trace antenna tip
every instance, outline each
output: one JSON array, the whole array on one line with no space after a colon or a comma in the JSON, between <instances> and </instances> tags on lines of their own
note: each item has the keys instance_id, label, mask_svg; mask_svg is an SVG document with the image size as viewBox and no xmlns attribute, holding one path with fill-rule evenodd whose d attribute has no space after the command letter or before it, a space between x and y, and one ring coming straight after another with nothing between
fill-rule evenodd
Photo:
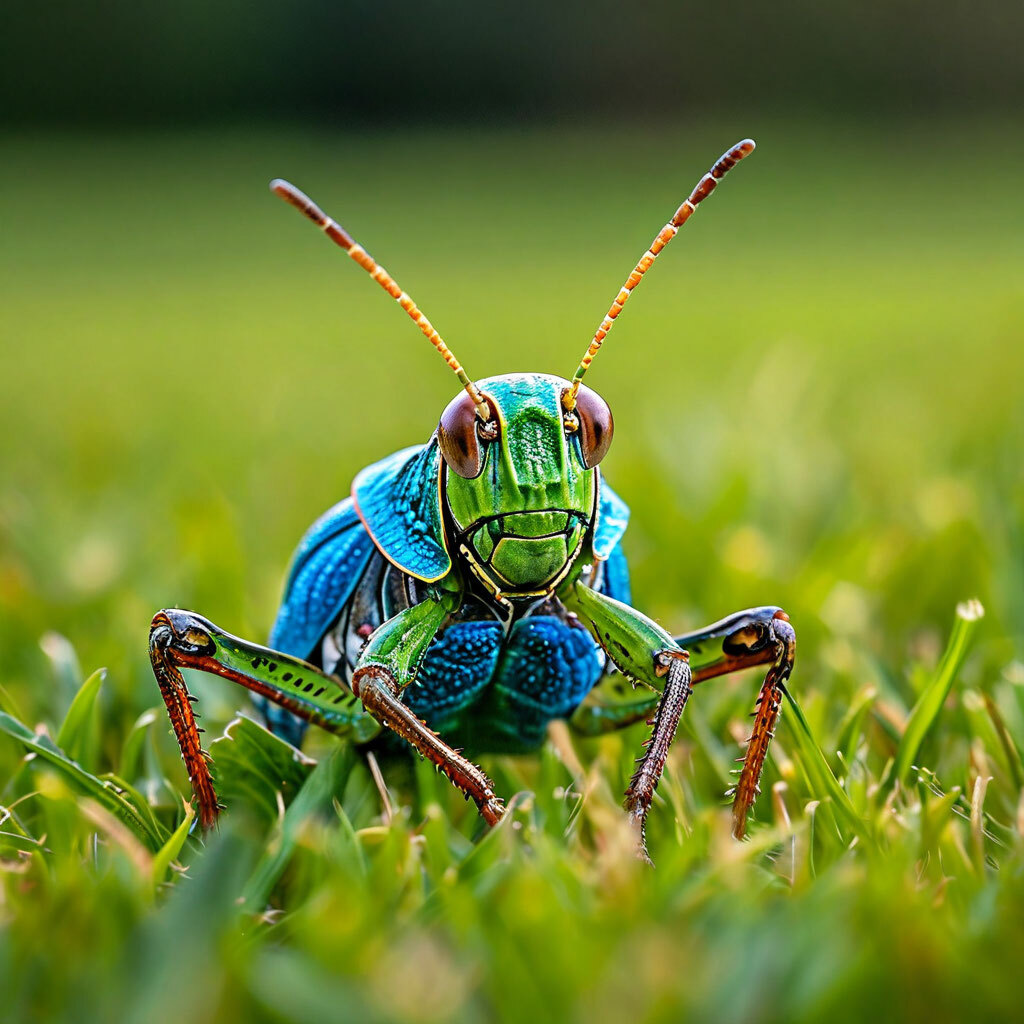
<instances>
[{"instance_id":1,"label":"antenna tip","mask_svg":"<svg viewBox=\"0 0 1024 1024\"><path fill-rule=\"evenodd\" d=\"M295 186L284 179L276 178L271 181L269 186L271 191L322 227L327 222L328 218L308 196ZM346 248L352 246L350 241Z\"/></svg>"}]
</instances>

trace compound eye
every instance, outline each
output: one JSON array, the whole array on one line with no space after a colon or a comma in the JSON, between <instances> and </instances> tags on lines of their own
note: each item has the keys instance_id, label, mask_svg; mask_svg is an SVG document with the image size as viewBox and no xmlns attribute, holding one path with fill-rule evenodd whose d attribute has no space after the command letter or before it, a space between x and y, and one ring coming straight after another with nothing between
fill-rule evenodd
<instances>
[{"instance_id":1,"label":"compound eye","mask_svg":"<svg viewBox=\"0 0 1024 1024\"><path fill-rule=\"evenodd\" d=\"M605 401L593 390L583 385L577 394L575 411L579 419L579 434L584 463L587 468L593 468L599 464L606 455L612 441L614 425L611 410Z\"/></svg>"},{"instance_id":2,"label":"compound eye","mask_svg":"<svg viewBox=\"0 0 1024 1024\"><path fill-rule=\"evenodd\" d=\"M441 417L438 430L438 441L443 458L450 469L462 478L469 479L477 477L482 470L485 453L484 443L498 438L498 422L496 412L491 402L491 417L486 423L479 418L474 401L467 392L462 392L448 404Z\"/></svg>"}]
</instances>

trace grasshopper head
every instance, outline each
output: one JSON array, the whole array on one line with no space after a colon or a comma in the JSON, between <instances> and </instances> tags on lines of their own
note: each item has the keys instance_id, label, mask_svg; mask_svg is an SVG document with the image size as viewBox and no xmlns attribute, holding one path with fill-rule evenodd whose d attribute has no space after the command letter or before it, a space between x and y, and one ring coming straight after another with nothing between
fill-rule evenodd
<instances>
[{"instance_id":1,"label":"grasshopper head","mask_svg":"<svg viewBox=\"0 0 1024 1024\"><path fill-rule=\"evenodd\" d=\"M624 283L597 329L571 380L540 374L505 375L474 382L416 303L343 227L292 184L276 178L270 189L311 220L396 300L462 384L463 392L444 410L436 437L444 460L441 473L442 507L433 506L424 518L415 506L421 491L398 480L393 462L368 468L353 484L358 506L361 488L368 498L389 496L388 510L405 509L397 518L376 510L377 527L367 526L381 550L412 574L430 582L450 570L452 547L497 595L528 596L548 594L569 571L594 523L598 486L596 468L610 445L613 423L608 405L582 382L626 302L663 249L732 168L755 149L754 141L746 138L725 152L702 178L651 243ZM424 537L423 517L431 530L443 516L446 538L434 537L424 558L411 560L426 576L388 551L412 549L411 537ZM359 513L368 522L368 506Z\"/></svg>"},{"instance_id":2,"label":"grasshopper head","mask_svg":"<svg viewBox=\"0 0 1024 1024\"><path fill-rule=\"evenodd\" d=\"M611 443L613 422L609 407L593 390L581 388L572 411L566 411L562 398L572 386L566 379L542 374L511 374L480 380L477 386L489 405L490 416L484 421L469 394L463 392L450 403L441 418L437 436L443 457L442 488L456 550L495 591L512 596L547 593L565 576L579 552L593 520L597 493L597 467Z\"/></svg>"}]
</instances>

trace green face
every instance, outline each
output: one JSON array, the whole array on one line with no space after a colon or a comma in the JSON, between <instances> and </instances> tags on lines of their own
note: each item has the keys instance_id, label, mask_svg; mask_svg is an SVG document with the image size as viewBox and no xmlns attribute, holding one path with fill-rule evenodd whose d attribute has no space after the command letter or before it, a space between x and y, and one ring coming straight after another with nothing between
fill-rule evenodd
<instances>
[{"instance_id":1,"label":"green face","mask_svg":"<svg viewBox=\"0 0 1024 1024\"><path fill-rule=\"evenodd\" d=\"M578 554L594 513L597 469L586 469L580 446L580 431L566 432L561 396L570 383L559 377L537 374L512 374L482 380L477 384L497 412L498 436L492 441L481 441L482 471L468 480L445 466L444 489L456 536L451 550L468 560L474 571L501 593L514 596L546 592L563 577Z\"/></svg>"}]
</instances>

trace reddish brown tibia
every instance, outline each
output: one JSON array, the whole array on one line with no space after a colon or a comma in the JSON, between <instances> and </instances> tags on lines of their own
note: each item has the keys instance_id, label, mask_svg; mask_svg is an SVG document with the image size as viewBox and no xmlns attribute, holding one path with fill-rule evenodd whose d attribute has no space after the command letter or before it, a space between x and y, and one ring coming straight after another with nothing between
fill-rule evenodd
<instances>
[{"instance_id":1,"label":"reddish brown tibia","mask_svg":"<svg viewBox=\"0 0 1024 1024\"><path fill-rule=\"evenodd\" d=\"M579 388L582 380L604 340L632 292L660 253L704 199L716 188L718 183L732 167L755 149L754 140L746 139L737 144L725 153L699 182L671 219L661 230L630 274L595 333L594 337L573 377L572 386L563 396L563 405L570 411L574 409Z\"/></svg>"},{"instance_id":2,"label":"reddish brown tibia","mask_svg":"<svg viewBox=\"0 0 1024 1024\"><path fill-rule=\"evenodd\" d=\"M398 697L396 684L390 672L380 666L370 665L358 669L353 679L353 690L373 717L403 738L433 764L461 791L477 805L480 814L489 825L496 825L502 818L504 810L501 800L495 794L492 782L482 770L449 746L423 722Z\"/></svg>"},{"instance_id":3,"label":"reddish brown tibia","mask_svg":"<svg viewBox=\"0 0 1024 1024\"><path fill-rule=\"evenodd\" d=\"M738 839L745 835L747 817L760 790L760 780L770 744L775 732L784 694L784 685L791 672L795 656L795 634L783 612L778 612L772 625L778 641L778 654L767 674L758 697L751 733L739 778L734 791L733 814L733 834Z\"/></svg>"},{"instance_id":4,"label":"reddish brown tibia","mask_svg":"<svg viewBox=\"0 0 1024 1024\"><path fill-rule=\"evenodd\" d=\"M200 825L205 830L215 824L220 807L208 765L209 755L201 749L200 733L192 707L192 700L180 671L183 667L218 675L241 685L273 701L283 708L313 724L325 724L324 718L313 709L275 687L223 664L210 654L199 651L184 651L175 646L175 630L166 612L160 612L154 617L150 634L150 658L200 810ZM314 672L318 671L312 666L308 666Z\"/></svg>"},{"instance_id":5,"label":"reddish brown tibia","mask_svg":"<svg viewBox=\"0 0 1024 1024\"><path fill-rule=\"evenodd\" d=\"M776 654L770 649L733 655L725 654L717 661L702 666L694 670L692 677L692 684L696 685L711 679L735 673L753 667L759 666L775 660Z\"/></svg>"},{"instance_id":6,"label":"reddish brown tibia","mask_svg":"<svg viewBox=\"0 0 1024 1024\"><path fill-rule=\"evenodd\" d=\"M482 420L487 421L490 416L490 408L455 356L423 313L381 265L376 262L338 223L322 211L317 204L292 184L281 179L274 179L270 184L270 189L320 227L328 237L338 245L397 301L448 364L472 399Z\"/></svg>"},{"instance_id":7,"label":"reddish brown tibia","mask_svg":"<svg viewBox=\"0 0 1024 1024\"><path fill-rule=\"evenodd\" d=\"M196 797L199 803L200 824L202 829L209 829L215 824L220 808L208 764L208 755L202 750L199 730L192 707L192 698L177 666L172 660L172 651L167 647L173 632L165 616L159 615L154 620L150 635L150 653L151 663Z\"/></svg>"}]
</instances>

